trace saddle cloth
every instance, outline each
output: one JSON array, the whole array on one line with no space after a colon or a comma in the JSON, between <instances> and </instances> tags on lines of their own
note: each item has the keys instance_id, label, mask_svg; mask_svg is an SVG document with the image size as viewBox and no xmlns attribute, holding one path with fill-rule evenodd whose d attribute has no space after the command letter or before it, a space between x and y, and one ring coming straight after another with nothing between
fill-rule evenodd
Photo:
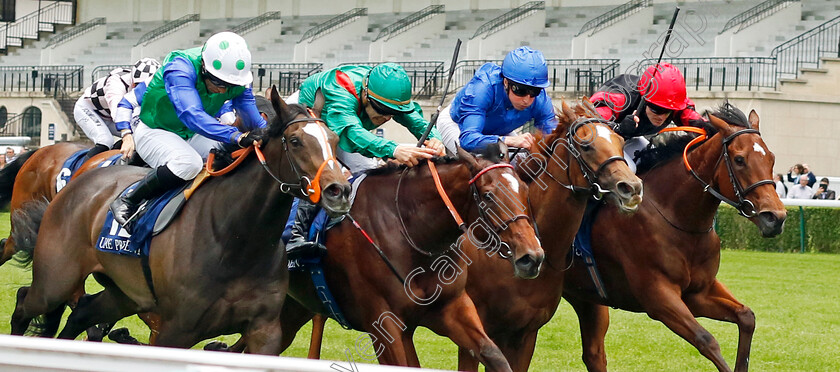
<instances>
[{"instance_id":1,"label":"saddle cloth","mask_svg":"<svg viewBox=\"0 0 840 372\"><path fill-rule=\"evenodd\" d=\"M89 150L81 150L71 155L64 163L56 178L56 192L58 192L66 186L76 172L85 162L85 157ZM121 154L117 154L100 163L99 167L105 167L117 164L122 155Z\"/></svg>"}]
</instances>

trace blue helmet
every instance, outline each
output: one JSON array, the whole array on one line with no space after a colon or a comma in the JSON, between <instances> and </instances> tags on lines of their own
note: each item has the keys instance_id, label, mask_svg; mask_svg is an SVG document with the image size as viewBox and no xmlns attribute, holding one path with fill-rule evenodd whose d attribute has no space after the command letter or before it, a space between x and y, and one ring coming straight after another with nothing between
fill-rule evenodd
<instances>
[{"instance_id":1,"label":"blue helmet","mask_svg":"<svg viewBox=\"0 0 840 372\"><path fill-rule=\"evenodd\" d=\"M502 64L502 72L505 78L520 84L542 88L550 86L546 61L542 53L527 46L522 46L508 53Z\"/></svg>"}]
</instances>

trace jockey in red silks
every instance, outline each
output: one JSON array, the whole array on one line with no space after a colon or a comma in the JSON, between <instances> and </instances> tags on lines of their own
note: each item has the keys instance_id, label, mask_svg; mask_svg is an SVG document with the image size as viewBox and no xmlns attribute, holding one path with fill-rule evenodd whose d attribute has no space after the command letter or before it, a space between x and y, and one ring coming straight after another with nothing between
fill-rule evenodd
<instances>
[{"instance_id":1,"label":"jockey in red silks","mask_svg":"<svg viewBox=\"0 0 840 372\"><path fill-rule=\"evenodd\" d=\"M656 133L671 123L682 126L702 126L705 121L702 116L695 111L694 103L687 97L685 80L679 69L667 62L648 67L641 77L628 74L622 74L608 81L590 98L599 114L605 119L613 121L618 124L614 130L626 140L624 148L625 157L630 168L635 172L636 168L633 158L636 152L645 148L649 142L644 136ZM643 99L642 114L635 112Z\"/></svg>"}]
</instances>

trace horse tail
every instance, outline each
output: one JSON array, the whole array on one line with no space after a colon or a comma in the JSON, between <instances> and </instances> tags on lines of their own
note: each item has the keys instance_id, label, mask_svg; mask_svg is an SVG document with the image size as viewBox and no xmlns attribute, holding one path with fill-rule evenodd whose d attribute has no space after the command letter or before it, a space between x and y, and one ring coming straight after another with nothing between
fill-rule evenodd
<instances>
[{"instance_id":1,"label":"horse tail","mask_svg":"<svg viewBox=\"0 0 840 372\"><path fill-rule=\"evenodd\" d=\"M16 177L22 166L26 161L37 150L31 150L22 154L21 154L13 161L7 164L0 172L0 208L7 206L10 202L12 197L13 189Z\"/></svg>"},{"instance_id":2,"label":"horse tail","mask_svg":"<svg viewBox=\"0 0 840 372\"><path fill-rule=\"evenodd\" d=\"M21 208L14 211L11 217L13 225L15 226L12 236L15 242L15 247L18 253L13 257L17 264L23 267L27 267L31 265L38 232L43 216L49 203L45 197L24 203Z\"/></svg>"}]
</instances>

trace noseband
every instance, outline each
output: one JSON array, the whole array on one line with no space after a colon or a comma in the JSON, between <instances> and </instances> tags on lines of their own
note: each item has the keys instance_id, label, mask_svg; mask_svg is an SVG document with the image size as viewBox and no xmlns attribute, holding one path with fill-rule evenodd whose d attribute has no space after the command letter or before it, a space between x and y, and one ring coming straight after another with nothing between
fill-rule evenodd
<instances>
[{"instance_id":1,"label":"noseband","mask_svg":"<svg viewBox=\"0 0 840 372\"><path fill-rule=\"evenodd\" d=\"M760 180L745 188L743 188L736 177L732 168L731 159L728 149L728 145L739 135L752 133L761 135L759 131L751 128L739 130L723 139L721 154L715 164L714 169L717 169L722 159L726 165L727 170L730 181L733 185L735 195L738 200L737 202L726 197L712 187L711 184L703 181L690 165L687 158L687 151L694 145L707 139L708 137L706 131L701 128L683 126L663 129L658 133L677 131L685 131L700 134L700 135L688 143L683 152L683 159L687 170L703 185L704 191L708 192L719 200L732 206L738 210L739 214L745 217L750 218L755 216L757 212L753 203L746 199L746 195L758 187L764 185L774 185L775 183L769 179Z\"/></svg>"}]
</instances>

